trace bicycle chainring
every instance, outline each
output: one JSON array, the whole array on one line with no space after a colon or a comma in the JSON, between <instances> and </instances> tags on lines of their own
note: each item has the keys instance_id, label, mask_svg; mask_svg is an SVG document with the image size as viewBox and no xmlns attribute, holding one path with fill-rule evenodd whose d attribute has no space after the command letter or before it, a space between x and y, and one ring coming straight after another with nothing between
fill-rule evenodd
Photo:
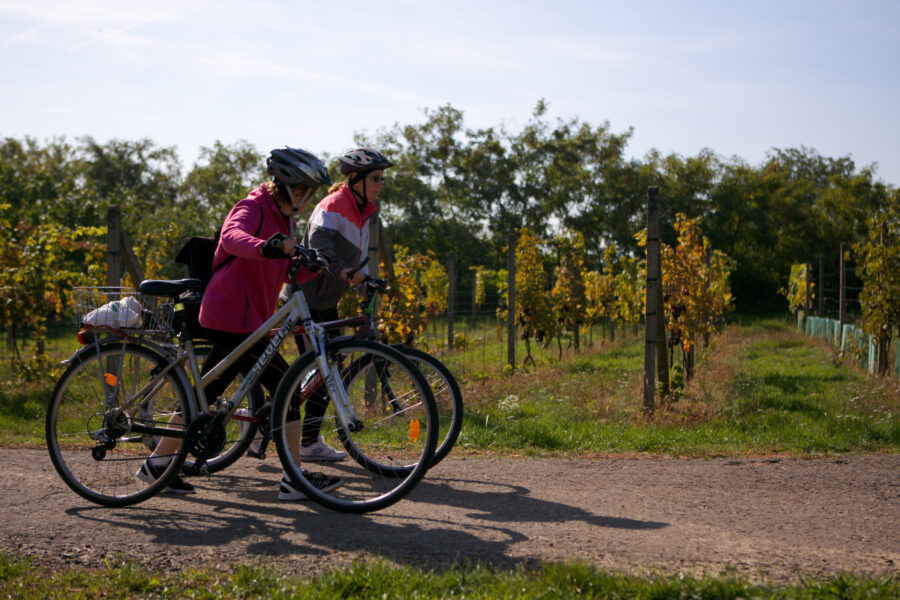
<instances>
[{"instance_id":1,"label":"bicycle chainring","mask_svg":"<svg viewBox=\"0 0 900 600\"><path fill-rule=\"evenodd\" d=\"M213 415L206 413L198 415L189 425L186 434L187 451L202 463L218 455L224 447L226 440L226 432L223 424L217 421Z\"/></svg>"}]
</instances>

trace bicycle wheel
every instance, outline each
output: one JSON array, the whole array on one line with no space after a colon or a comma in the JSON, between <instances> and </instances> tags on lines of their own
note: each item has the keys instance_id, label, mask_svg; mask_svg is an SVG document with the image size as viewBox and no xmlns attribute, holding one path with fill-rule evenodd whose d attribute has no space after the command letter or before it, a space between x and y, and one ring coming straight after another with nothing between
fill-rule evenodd
<instances>
[{"instance_id":1,"label":"bicycle wheel","mask_svg":"<svg viewBox=\"0 0 900 600\"><path fill-rule=\"evenodd\" d=\"M415 366L399 352L385 345L361 340L343 340L330 343L328 353L330 362L337 370L356 420L349 426L344 426L335 412L334 401L329 401L321 417L323 401L330 397L314 356L309 351L295 361L278 386L272 415L272 433L282 464L294 487L326 507L343 512L363 513L384 508L405 496L423 476L431 462L437 439L437 412L430 387ZM298 441L301 427L318 426L323 442L334 448L345 448L347 456L339 461L317 462L301 458ZM342 485L330 491L320 491L301 475L304 470L322 473L326 476L340 478ZM291 410L295 394L301 403L298 410Z\"/></svg>"},{"instance_id":2,"label":"bicycle wheel","mask_svg":"<svg viewBox=\"0 0 900 600\"><path fill-rule=\"evenodd\" d=\"M225 445L220 453L206 462L207 472L211 474L222 470L233 464L246 453L260 430L267 431L269 412L264 406L266 400L266 396L261 386L257 385L252 387L242 400L238 410L245 409L247 415L234 416L225 423ZM198 364L202 365L203 359L211 350L211 346L198 341L194 351L197 356ZM245 374L243 371L225 391L225 397L231 397L237 390ZM191 455L187 455L183 465L183 471L192 474L195 462Z\"/></svg>"},{"instance_id":3,"label":"bicycle wheel","mask_svg":"<svg viewBox=\"0 0 900 600\"><path fill-rule=\"evenodd\" d=\"M393 346L401 352L419 369L430 385L434 396L438 412L439 432L437 446L431 463L432 467L444 459L453 447L458 438L463 423L463 402L461 392L456 379L445 365L435 357L417 349L398 344Z\"/></svg>"},{"instance_id":4,"label":"bicycle wheel","mask_svg":"<svg viewBox=\"0 0 900 600\"><path fill-rule=\"evenodd\" d=\"M69 487L86 499L105 506L126 506L145 500L165 488L170 479L180 471L185 455L184 433L192 414L183 371L174 368L160 378L149 395L139 402L131 402L135 396L168 361L165 357L137 343L112 341L83 348L74 355L52 392L46 416L45 429L47 445L54 467ZM180 440L169 464L155 481L146 483L135 476L151 452L160 436L171 436Z\"/></svg>"}]
</instances>

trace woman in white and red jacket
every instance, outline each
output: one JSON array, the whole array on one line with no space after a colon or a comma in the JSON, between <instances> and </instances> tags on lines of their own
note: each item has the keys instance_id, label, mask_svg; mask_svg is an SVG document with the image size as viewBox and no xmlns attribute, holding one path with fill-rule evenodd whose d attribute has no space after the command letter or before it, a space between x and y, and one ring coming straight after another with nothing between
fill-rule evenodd
<instances>
[{"instance_id":1,"label":"woman in white and red jacket","mask_svg":"<svg viewBox=\"0 0 900 600\"><path fill-rule=\"evenodd\" d=\"M345 275L357 267L367 252L369 241L369 221L379 209L375 203L383 185L384 179L383 170L393 165L380 153L370 148L357 148L339 157L340 170L346 177L346 181L334 184L329 190L329 194L317 204L310 218L301 245L317 250L319 256L327 261L333 271L341 273L341 279L326 276L321 272L311 273L302 269L298 279L311 308L322 312L335 310L341 297L349 285L356 286L361 284L367 271L367 266L360 269L348 280Z\"/></svg>"},{"instance_id":2,"label":"woman in white and red jacket","mask_svg":"<svg viewBox=\"0 0 900 600\"><path fill-rule=\"evenodd\" d=\"M356 148L339 157L340 172L346 176L346 181L334 184L329 190L329 194L316 205L310 217L302 241L303 246L316 250L319 257L327 261L332 271L341 275L338 279L322 273L301 269L297 277L315 322L332 321L339 318L337 308L338 302L349 286L357 287L361 285L368 271L367 267L357 268L367 252L369 244L369 222L379 209L375 203L383 185L384 179L383 170L393 165L381 153L370 148ZM318 420L314 418L304 417L299 454L300 460L333 461L345 459L347 453L330 448L318 435ZM322 393L315 393L308 400L307 415L323 404L327 406L328 398ZM295 336L300 353L305 350L305 337Z\"/></svg>"}]
</instances>

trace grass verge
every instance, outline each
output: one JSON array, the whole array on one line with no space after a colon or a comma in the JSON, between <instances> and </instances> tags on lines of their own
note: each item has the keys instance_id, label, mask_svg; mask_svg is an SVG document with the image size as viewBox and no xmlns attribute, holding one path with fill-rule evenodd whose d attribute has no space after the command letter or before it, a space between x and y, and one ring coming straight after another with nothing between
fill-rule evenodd
<instances>
[{"instance_id":1,"label":"grass verge","mask_svg":"<svg viewBox=\"0 0 900 600\"><path fill-rule=\"evenodd\" d=\"M877 379L840 359L826 344L802 334L786 319L761 318L730 325L700 354L696 375L676 400L664 403L649 420L642 413L642 381L643 345L640 340L632 339L537 368L533 372L464 381L463 393L468 411L458 447L478 451L490 450L532 456L648 453L681 456L714 456L779 454L814 455L860 452L897 452L900 447L900 383L894 378Z\"/></svg>"},{"instance_id":2,"label":"grass verge","mask_svg":"<svg viewBox=\"0 0 900 600\"><path fill-rule=\"evenodd\" d=\"M609 573L584 564L548 564L535 569L518 568L502 571L479 565L459 565L441 572L426 571L413 567L393 567L380 562L356 563L352 567L313 578L304 578L286 575L273 568L241 566L226 570L193 570L170 574L150 572L128 563L97 571L71 567L56 569L40 568L27 561L0 557L0 597L43 598L282 598L326 599L339 598L582 598L792 599L887 599L899 597L900 585L893 577L870 578L846 574L825 578L808 578L793 584L754 582L729 573L699 577L676 575L650 575L643 577Z\"/></svg>"}]
</instances>

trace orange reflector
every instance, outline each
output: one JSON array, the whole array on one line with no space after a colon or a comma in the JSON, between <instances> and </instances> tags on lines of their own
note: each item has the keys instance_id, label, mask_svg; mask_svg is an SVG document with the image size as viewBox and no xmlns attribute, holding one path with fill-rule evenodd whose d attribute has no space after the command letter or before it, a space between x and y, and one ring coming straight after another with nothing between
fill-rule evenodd
<instances>
[{"instance_id":1,"label":"orange reflector","mask_svg":"<svg viewBox=\"0 0 900 600\"><path fill-rule=\"evenodd\" d=\"M111 373L106 373L104 376L105 383L111 387L115 387L117 383L117 379L115 375Z\"/></svg>"},{"instance_id":2,"label":"orange reflector","mask_svg":"<svg viewBox=\"0 0 900 600\"><path fill-rule=\"evenodd\" d=\"M409 437L410 441L417 442L420 432L420 425L418 419L411 419L409 426Z\"/></svg>"}]
</instances>

